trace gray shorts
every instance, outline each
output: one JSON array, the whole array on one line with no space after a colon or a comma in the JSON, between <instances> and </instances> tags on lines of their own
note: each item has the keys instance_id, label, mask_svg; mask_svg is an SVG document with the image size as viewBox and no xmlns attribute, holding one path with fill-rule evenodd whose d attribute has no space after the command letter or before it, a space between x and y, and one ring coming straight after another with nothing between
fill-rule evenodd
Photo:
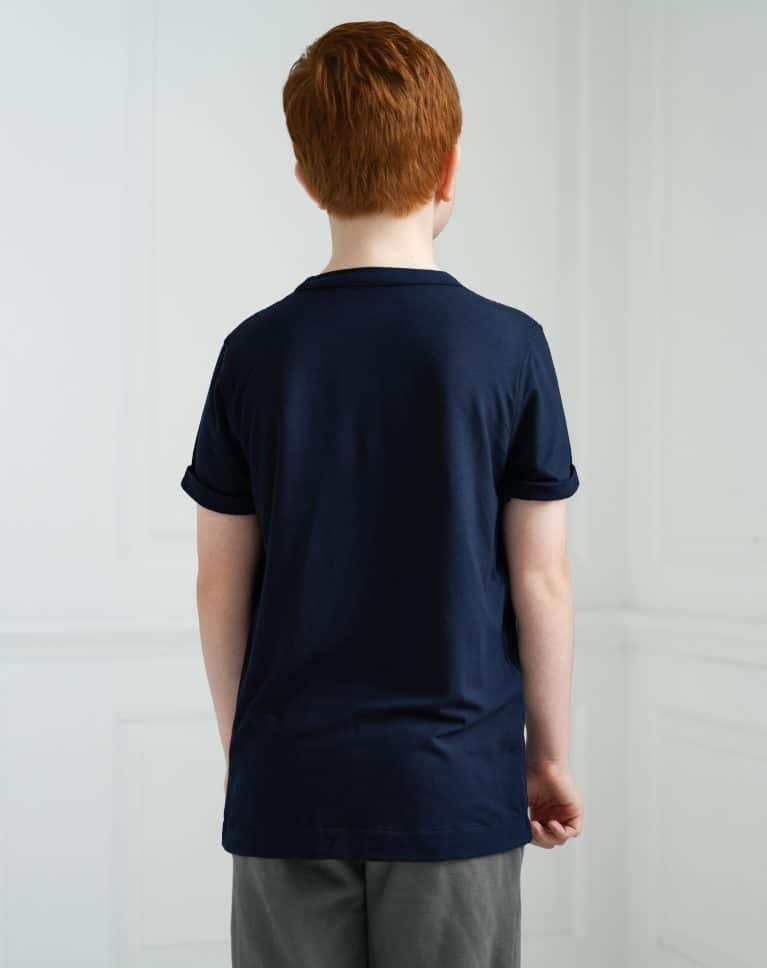
<instances>
[{"instance_id":1,"label":"gray shorts","mask_svg":"<svg viewBox=\"0 0 767 968\"><path fill-rule=\"evenodd\" d=\"M505 851L471 858L439 861L402 861L323 859L280 859L233 855L233 887L231 917L232 968L520 968L520 872L525 844Z\"/></svg>"}]
</instances>

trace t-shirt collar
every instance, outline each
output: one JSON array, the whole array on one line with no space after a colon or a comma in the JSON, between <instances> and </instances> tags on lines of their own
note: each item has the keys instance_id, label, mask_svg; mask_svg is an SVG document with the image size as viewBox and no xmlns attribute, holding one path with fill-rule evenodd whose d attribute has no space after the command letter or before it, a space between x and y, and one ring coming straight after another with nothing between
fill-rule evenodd
<instances>
[{"instance_id":1,"label":"t-shirt collar","mask_svg":"<svg viewBox=\"0 0 767 968\"><path fill-rule=\"evenodd\" d=\"M429 269L417 267L362 266L332 270L309 276L297 286L295 291L318 288L339 287L421 284L462 286L458 279L443 269Z\"/></svg>"}]
</instances>

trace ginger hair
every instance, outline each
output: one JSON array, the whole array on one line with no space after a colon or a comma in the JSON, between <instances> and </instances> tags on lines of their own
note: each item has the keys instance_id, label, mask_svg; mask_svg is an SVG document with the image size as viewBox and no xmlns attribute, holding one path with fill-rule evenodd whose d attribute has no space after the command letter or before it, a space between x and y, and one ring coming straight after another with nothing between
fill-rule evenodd
<instances>
[{"instance_id":1,"label":"ginger hair","mask_svg":"<svg viewBox=\"0 0 767 968\"><path fill-rule=\"evenodd\" d=\"M327 213L342 217L385 212L403 217L432 198L440 182L448 149L458 140L463 122L458 88L450 70L435 49L405 29L390 21L359 21L336 25L309 45L291 67L283 89L283 106L294 153L313 192Z\"/></svg>"}]
</instances>

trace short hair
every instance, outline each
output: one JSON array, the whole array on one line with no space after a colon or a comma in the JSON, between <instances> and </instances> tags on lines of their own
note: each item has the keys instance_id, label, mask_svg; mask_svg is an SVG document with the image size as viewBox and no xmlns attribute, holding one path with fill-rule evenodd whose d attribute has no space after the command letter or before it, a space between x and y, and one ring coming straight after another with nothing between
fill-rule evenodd
<instances>
[{"instance_id":1,"label":"short hair","mask_svg":"<svg viewBox=\"0 0 767 968\"><path fill-rule=\"evenodd\" d=\"M292 65L283 89L283 106L294 153L309 184L329 214L340 216L379 213L406 215L432 198L442 176L446 153L459 138L463 121L458 87L449 68L434 48L390 20L340 23L315 40Z\"/></svg>"}]
</instances>

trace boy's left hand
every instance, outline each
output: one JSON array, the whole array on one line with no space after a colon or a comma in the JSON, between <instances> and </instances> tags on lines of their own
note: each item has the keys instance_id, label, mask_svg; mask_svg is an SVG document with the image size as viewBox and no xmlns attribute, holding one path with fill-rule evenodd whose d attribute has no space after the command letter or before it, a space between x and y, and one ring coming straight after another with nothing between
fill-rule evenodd
<instances>
[{"instance_id":1,"label":"boy's left hand","mask_svg":"<svg viewBox=\"0 0 767 968\"><path fill-rule=\"evenodd\" d=\"M583 803L568 766L536 766L527 764L527 781L532 837L532 843L547 849L564 844L568 840L579 835L583 824Z\"/></svg>"}]
</instances>

